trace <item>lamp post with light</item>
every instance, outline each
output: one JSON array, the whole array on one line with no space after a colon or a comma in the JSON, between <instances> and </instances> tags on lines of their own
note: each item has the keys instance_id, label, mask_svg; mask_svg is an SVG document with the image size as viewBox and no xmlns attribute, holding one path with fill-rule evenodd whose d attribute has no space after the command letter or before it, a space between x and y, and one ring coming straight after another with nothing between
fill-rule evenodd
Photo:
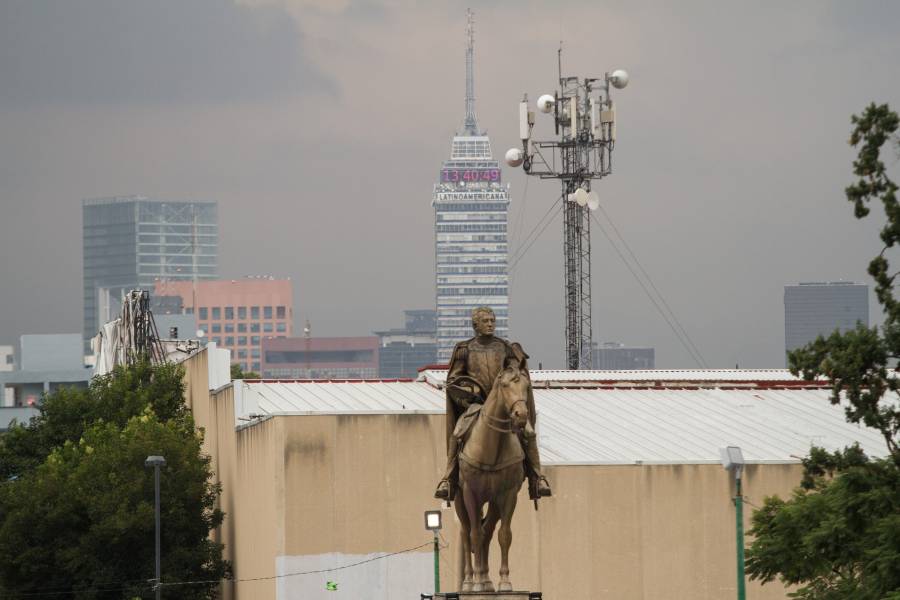
<instances>
[{"instance_id":1,"label":"lamp post with light","mask_svg":"<svg viewBox=\"0 0 900 600\"><path fill-rule=\"evenodd\" d=\"M433 532L434 540L434 594L440 593L439 557L439 543L438 538L439 532L442 527L441 520L441 510L433 510L431 511L425 511L424 515L425 519L425 528Z\"/></svg>"},{"instance_id":2,"label":"lamp post with light","mask_svg":"<svg viewBox=\"0 0 900 600\"><path fill-rule=\"evenodd\" d=\"M160 600L161 596L161 551L160 528L160 467L165 466L166 462L165 458L161 456L148 456L144 463L147 468L153 467L155 472L155 576L154 585L156 593L156 599Z\"/></svg>"},{"instance_id":3,"label":"lamp post with light","mask_svg":"<svg viewBox=\"0 0 900 600\"><path fill-rule=\"evenodd\" d=\"M733 499L736 511L737 571L737 600L745 600L746 596L745 584L744 561L743 503L742 490L742 473L745 463L741 449L735 446L720 449L721 461L726 470L734 473L736 488L735 495Z\"/></svg>"}]
</instances>

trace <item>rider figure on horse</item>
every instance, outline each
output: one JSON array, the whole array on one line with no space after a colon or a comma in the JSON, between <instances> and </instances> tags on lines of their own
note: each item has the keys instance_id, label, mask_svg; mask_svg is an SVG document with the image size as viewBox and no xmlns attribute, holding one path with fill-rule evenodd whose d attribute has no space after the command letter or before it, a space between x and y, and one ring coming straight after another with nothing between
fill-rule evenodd
<instances>
[{"instance_id":1,"label":"rider figure on horse","mask_svg":"<svg viewBox=\"0 0 900 600\"><path fill-rule=\"evenodd\" d=\"M458 473L458 458L461 444L489 394L497 375L507 367L512 366L523 369L527 375L526 355L518 343L512 343L494 336L495 324L495 315L490 307L479 307L472 311L472 321L476 336L457 344L451 357L446 383L448 461L444 476L440 481L434 494L436 498L450 500L454 498ZM529 484L529 494L532 499L552 495L549 483L542 473L534 424L535 415L533 395L529 385L528 400L529 422L518 435L526 456L525 463Z\"/></svg>"}]
</instances>

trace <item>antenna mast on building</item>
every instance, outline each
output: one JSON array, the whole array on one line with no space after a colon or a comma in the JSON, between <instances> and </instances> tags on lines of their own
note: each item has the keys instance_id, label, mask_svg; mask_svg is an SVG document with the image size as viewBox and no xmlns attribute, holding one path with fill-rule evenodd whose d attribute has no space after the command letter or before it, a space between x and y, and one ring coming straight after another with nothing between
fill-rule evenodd
<instances>
[{"instance_id":1,"label":"antenna mast on building","mask_svg":"<svg viewBox=\"0 0 900 600\"><path fill-rule=\"evenodd\" d=\"M466 36L467 40L466 59L466 85L465 110L464 133L467 135L480 135L478 130L477 119L475 112L474 79L474 13L471 9L467 9L467 19Z\"/></svg>"},{"instance_id":2,"label":"antenna mast on building","mask_svg":"<svg viewBox=\"0 0 900 600\"><path fill-rule=\"evenodd\" d=\"M310 355L311 349L311 328L310 324L309 319L306 319L304 329L305 345L306 353L306 368L307 378L312 378L311 369L311 359Z\"/></svg>"},{"instance_id":3,"label":"antenna mast on building","mask_svg":"<svg viewBox=\"0 0 900 600\"><path fill-rule=\"evenodd\" d=\"M559 89L553 95L545 94L538 99L537 108L543 113L552 115L557 139L550 141L537 141L531 139L536 114L529 109L527 95L519 105L519 122L522 147L510 149L506 154L506 163L513 167L522 165L526 174L546 179L561 180L564 221L564 243L566 364L569 369L592 369L591 279L590 212L599 207L599 197L591 188L593 181L611 174L611 156L615 141L615 110L610 94L611 86L621 90L628 84L628 75L623 69L608 73L602 78L562 77L560 46L559 53L560 70Z\"/></svg>"}]
</instances>

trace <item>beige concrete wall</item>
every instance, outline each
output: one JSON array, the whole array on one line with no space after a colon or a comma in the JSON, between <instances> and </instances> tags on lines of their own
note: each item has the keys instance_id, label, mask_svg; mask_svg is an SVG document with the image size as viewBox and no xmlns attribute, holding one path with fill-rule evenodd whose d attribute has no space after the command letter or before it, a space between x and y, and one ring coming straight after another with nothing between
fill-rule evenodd
<instances>
[{"instance_id":1,"label":"beige concrete wall","mask_svg":"<svg viewBox=\"0 0 900 600\"><path fill-rule=\"evenodd\" d=\"M441 506L430 495L444 464L444 423L442 415L354 415L278 416L235 430L232 388L204 397L201 384L191 386L191 402L197 424L205 430L204 448L211 454L217 479L223 486L221 505L227 520L214 537L226 545L226 557L234 562L236 579L270 578L224 585L225 598L331 598L318 581L327 577L341 582L339 590L352 587L355 577L366 577L365 586L382 586L371 598L416 598L430 578L430 548L379 562L383 569L355 568L317 577L283 577L298 565L343 565L357 558L398 551L428 542L432 535L424 530L423 512ZM735 522L728 474L718 465L626 465L618 466L558 466L546 468L555 493L536 512L523 490L514 520L510 575L516 589L542 590L546 598L648 600L658 599L729 600L735 597ZM745 493L751 504L761 505L764 495L787 495L800 479L799 465L751 465L745 475ZM451 589L456 579L457 532L453 510L445 509L443 538L450 544L440 554L443 589ZM752 600L785 599L785 590L777 583L762 587L750 582L747 596ZM396 584L398 568L411 569L409 587ZM494 542L492 575L495 579L500 553ZM188 369L188 377L202 377L197 365ZM746 507L746 526L753 506Z\"/></svg>"}]
</instances>

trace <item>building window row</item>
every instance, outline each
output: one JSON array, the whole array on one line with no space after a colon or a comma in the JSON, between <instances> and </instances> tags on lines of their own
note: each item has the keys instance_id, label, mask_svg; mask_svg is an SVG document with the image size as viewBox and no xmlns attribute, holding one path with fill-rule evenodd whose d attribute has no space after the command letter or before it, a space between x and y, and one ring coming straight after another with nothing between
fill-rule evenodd
<instances>
[{"instance_id":1,"label":"building window row","mask_svg":"<svg viewBox=\"0 0 900 600\"><path fill-rule=\"evenodd\" d=\"M210 315L213 320L222 320L223 311L225 320L234 320L236 313L238 319L243 320L247 319L247 306L239 306L235 312L235 307L229 306L224 307L199 307L199 316L200 320L208 320ZM269 320L274 318L279 319L285 319L287 315L287 308L284 306L251 306L249 311L251 320L260 320L260 314L265 319Z\"/></svg>"}]
</instances>

